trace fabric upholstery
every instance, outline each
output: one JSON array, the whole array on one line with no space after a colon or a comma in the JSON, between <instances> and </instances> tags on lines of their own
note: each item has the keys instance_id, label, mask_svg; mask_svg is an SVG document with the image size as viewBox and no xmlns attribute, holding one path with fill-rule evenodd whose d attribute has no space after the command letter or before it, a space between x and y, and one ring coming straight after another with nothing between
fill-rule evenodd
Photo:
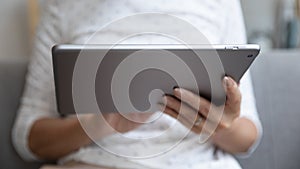
<instances>
[{"instance_id":1,"label":"fabric upholstery","mask_svg":"<svg viewBox=\"0 0 300 169\"><path fill-rule=\"evenodd\" d=\"M261 54L254 64L251 70L258 111L259 111L264 131L263 138L258 148L250 158L239 160L244 169L264 168L265 169L293 169L300 168L300 150L299 152L300 138L299 132L300 126L300 97L300 51L294 51L277 51ZM18 108L19 100L22 93L27 64L27 60L5 59L0 59L0 123L0 168L8 168L12 169L17 168L30 169L38 168L42 163L29 163L22 161L13 148L11 142L11 131L14 120L15 114Z\"/></svg>"},{"instance_id":2,"label":"fabric upholstery","mask_svg":"<svg viewBox=\"0 0 300 169\"><path fill-rule=\"evenodd\" d=\"M32 169L40 167L38 163L27 163L22 160L15 151L11 141L11 131L15 116L15 114L18 108L19 103L19 99L22 93L27 65L27 60L13 59L6 58L4 59L0 59L0 117L1 115L0 122L0 134L1 132L0 141L0 168L7 169L16 169L20 168L25 169Z\"/></svg>"},{"instance_id":3,"label":"fabric upholstery","mask_svg":"<svg viewBox=\"0 0 300 169\"><path fill-rule=\"evenodd\" d=\"M263 137L261 143L256 151L251 157L240 161L242 165L245 169L252 169L256 168L267 169L293 169L300 168L300 150L299 152L300 138L299 132L300 126L300 85L300 51L294 50L296 51L274 51L270 53L260 55L251 70L257 105L264 131Z\"/></svg>"}]
</instances>

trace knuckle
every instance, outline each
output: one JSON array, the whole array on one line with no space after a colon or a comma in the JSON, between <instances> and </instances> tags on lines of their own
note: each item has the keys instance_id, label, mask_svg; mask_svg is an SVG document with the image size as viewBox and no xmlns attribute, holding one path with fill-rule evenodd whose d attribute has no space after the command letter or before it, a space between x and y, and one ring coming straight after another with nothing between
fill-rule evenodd
<instances>
[{"instance_id":1,"label":"knuckle","mask_svg":"<svg viewBox=\"0 0 300 169\"><path fill-rule=\"evenodd\" d=\"M200 109L199 109L201 114L207 115L209 112L209 108L205 106L201 106Z\"/></svg>"},{"instance_id":2,"label":"knuckle","mask_svg":"<svg viewBox=\"0 0 300 169\"><path fill-rule=\"evenodd\" d=\"M240 99L238 98L234 98L236 99L233 99L231 103L234 105L238 105L240 103Z\"/></svg>"}]
</instances>

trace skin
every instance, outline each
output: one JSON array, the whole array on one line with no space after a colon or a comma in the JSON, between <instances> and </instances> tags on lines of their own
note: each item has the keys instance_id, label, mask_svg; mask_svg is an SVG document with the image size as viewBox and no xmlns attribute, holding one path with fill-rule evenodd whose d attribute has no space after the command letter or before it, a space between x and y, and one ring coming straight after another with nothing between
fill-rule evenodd
<instances>
[{"instance_id":1,"label":"skin","mask_svg":"<svg viewBox=\"0 0 300 169\"><path fill-rule=\"evenodd\" d=\"M203 98L185 89L179 88L174 89L174 96L164 95L164 105L163 112L177 119L186 126L196 133L200 133L202 131L207 132L210 130L203 127L204 122L213 123L217 120L215 114L220 113L224 107L224 113L220 122L216 130L212 134L212 140L216 146L230 153L237 153L246 152L256 139L258 134L255 126L250 120L239 117L240 112L241 94L236 83L230 78L224 77L224 85L227 95L226 104L222 107L218 107L213 105ZM33 153L42 159L49 160L56 160L72 152L77 150L81 147L92 143L90 136L94 139L100 139L116 132L124 133L134 129L142 124L138 123L132 121L146 121L153 113L129 113L128 119L117 113L108 113L102 118L95 114L86 114L79 117L57 118L44 118L36 121L31 128L29 136L29 147ZM211 112L212 118L208 119L207 113L211 104L213 108ZM81 126L80 122L84 125L89 132L89 137ZM200 124L194 123L199 117L203 118Z\"/></svg>"},{"instance_id":2,"label":"skin","mask_svg":"<svg viewBox=\"0 0 300 169\"><path fill-rule=\"evenodd\" d=\"M220 106L216 106L200 96L182 88L175 88L173 92L173 96L169 95L165 95L162 111L165 113L178 120L184 125L196 133L204 132L212 134L212 140L215 145L228 152L233 154L246 152L255 141L258 136L257 130L253 122L245 118L240 117L241 94L237 84L231 77L224 77L223 83L226 93L226 100L225 105ZM208 123L209 125L216 124L217 128L213 131L209 128L205 128L204 123ZM202 119L199 125L196 121L200 118ZM218 118L221 113L223 113L219 122Z\"/></svg>"},{"instance_id":3,"label":"skin","mask_svg":"<svg viewBox=\"0 0 300 169\"><path fill-rule=\"evenodd\" d=\"M138 123L133 121L145 122L153 113L132 113L128 114L127 119L122 115L118 113L106 113L103 117L99 115L95 114L85 114L78 117L78 118L74 116L66 118L45 118L35 121L30 131L28 143L30 148L32 152L40 158L46 160L56 160L72 152L77 150L81 147L93 143L92 137L95 140L100 139L109 135L113 134L117 132L124 133L134 129L141 125L143 123ZM82 126L88 131L89 135L88 136Z\"/></svg>"}]
</instances>

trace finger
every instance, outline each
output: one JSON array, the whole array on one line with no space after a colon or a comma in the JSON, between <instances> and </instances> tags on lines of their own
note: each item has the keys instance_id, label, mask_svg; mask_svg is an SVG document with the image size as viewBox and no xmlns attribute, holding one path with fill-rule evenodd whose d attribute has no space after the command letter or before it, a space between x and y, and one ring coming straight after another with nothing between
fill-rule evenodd
<instances>
[{"instance_id":1,"label":"finger","mask_svg":"<svg viewBox=\"0 0 300 169\"><path fill-rule=\"evenodd\" d=\"M185 104L176 99L171 96L164 96L164 104L172 109L185 118L191 123L194 123L196 119L197 119L199 115L198 112Z\"/></svg>"},{"instance_id":2,"label":"finger","mask_svg":"<svg viewBox=\"0 0 300 169\"><path fill-rule=\"evenodd\" d=\"M241 93L236 82L231 78L226 76L227 77L224 77L223 83L226 93L226 105L233 106L240 105L241 101Z\"/></svg>"},{"instance_id":3,"label":"finger","mask_svg":"<svg viewBox=\"0 0 300 169\"><path fill-rule=\"evenodd\" d=\"M218 124L215 124L217 123L210 120L206 119L200 126L201 128L201 132L207 134L212 134L216 132L220 128Z\"/></svg>"},{"instance_id":4,"label":"finger","mask_svg":"<svg viewBox=\"0 0 300 169\"><path fill-rule=\"evenodd\" d=\"M198 117L196 118L202 118L202 121L198 124L196 124L196 121L192 123L180 114L179 114L174 110L162 104L160 104L161 111L166 114L176 119L180 122L186 127L194 132L198 134L202 133L200 132L207 134L211 134L223 127L218 126L215 121L213 121L206 119L202 117ZM216 128L213 126L217 126Z\"/></svg>"},{"instance_id":5,"label":"finger","mask_svg":"<svg viewBox=\"0 0 300 169\"><path fill-rule=\"evenodd\" d=\"M175 97L186 103L193 108L199 112L205 117L207 117L210 109L211 103L207 100L204 98L197 95L192 92L182 88L176 88L175 87L174 92Z\"/></svg>"},{"instance_id":6,"label":"finger","mask_svg":"<svg viewBox=\"0 0 300 169\"><path fill-rule=\"evenodd\" d=\"M168 115L177 120L186 127L196 133L200 133L204 124L204 120L202 120L200 124L196 126L196 125L193 124L195 123L190 123L190 122L175 111L172 109L166 106L163 106L162 104L161 108L162 112Z\"/></svg>"}]
</instances>

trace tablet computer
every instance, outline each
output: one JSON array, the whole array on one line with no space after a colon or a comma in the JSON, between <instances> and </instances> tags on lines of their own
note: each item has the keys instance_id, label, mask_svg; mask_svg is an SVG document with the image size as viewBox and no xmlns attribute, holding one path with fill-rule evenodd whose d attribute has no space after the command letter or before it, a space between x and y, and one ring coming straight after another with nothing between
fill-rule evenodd
<instances>
[{"instance_id":1,"label":"tablet computer","mask_svg":"<svg viewBox=\"0 0 300 169\"><path fill-rule=\"evenodd\" d=\"M125 108L130 104L138 111L147 111L154 104L158 102L164 92L171 94L174 86L182 87L191 90L196 93L218 105L224 103L225 92L222 85L222 80L225 75L232 77L238 83L242 77L258 55L260 50L259 45L252 44L242 45L158 45L137 45L133 44L115 45L78 45L62 44L60 45L55 45L52 49L54 77L57 103L58 112L63 115L75 114L74 99L74 94L82 93L79 97L83 102L83 110L90 114L94 109L89 109L89 98L84 97L95 97L99 110L104 113L115 112L122 112L133 111L129 108ZM88 90L93 92L92 96L88 96L84 90ZM81 90L80 87L86 88L79 92L73 90Z\"/></svg>"}]
</instances>

